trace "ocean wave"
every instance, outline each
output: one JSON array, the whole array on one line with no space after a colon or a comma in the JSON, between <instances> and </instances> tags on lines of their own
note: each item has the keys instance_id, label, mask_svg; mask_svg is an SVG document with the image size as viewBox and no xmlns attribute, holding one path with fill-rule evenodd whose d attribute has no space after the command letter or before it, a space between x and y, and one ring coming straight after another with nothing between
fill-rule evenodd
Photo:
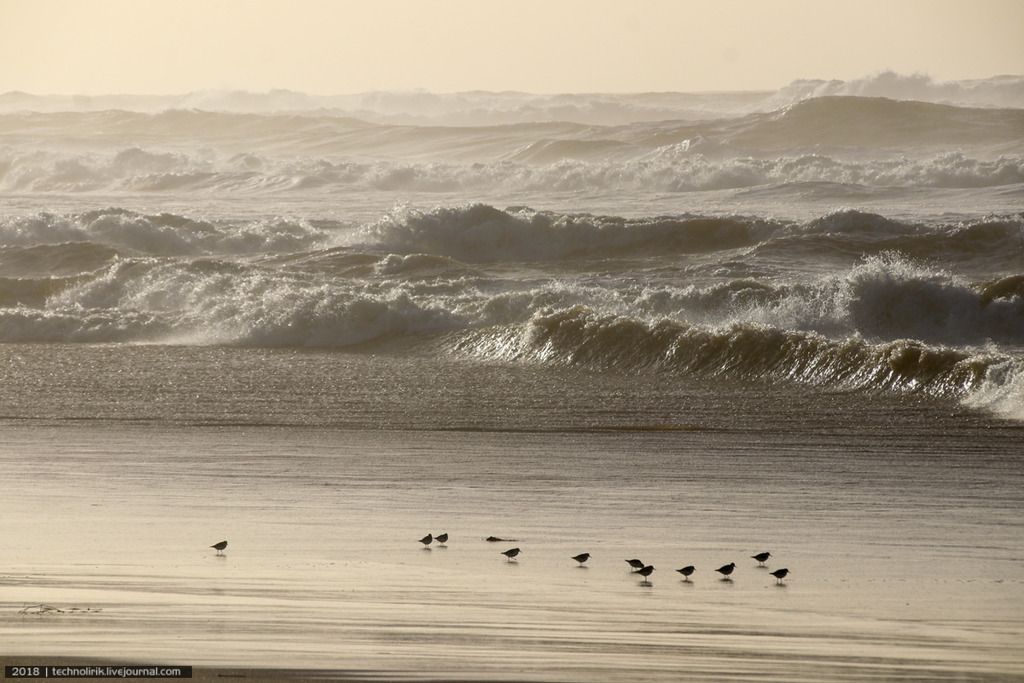
<instances>
[{"instance_id":1,"label":"ocean wave","mask_svg":"<svg viewBox=\"0 0 1024 683\"><path fill-rule=\"evenodd\" d=\"M584 306L577 307L534 316L526 325L497 327L461 335L449 343L454 353L475 358L578 367L600 371L665 372L748 380L782 380L835 389L918 393L979 403L1003 412L1020 410L1020 386L1024 363L999 354L974 353L907 340L873 344L856 337L836 340L818 334L745 323L709 328L668 319L647 321L632 317L600 314Z\"/></svg>"},{"instance_id":2,"label":"ocean wave","mask_svg":"<svg viewBox=\"0 0 1024 683\"><path fill-rule=\"evenodd\" d=\"M1024 109L984 109L960 107L925 102L896 100L880 97L826 96L800 101L768 114L756 114L724 127L711 137L720 137L734 148L766 151L800 149L852 150L861 152L868 150L948 149L952 147L997 145L1019 141L1024 131Z\"/></svg>"},{"instance_id":3,"label":"ocean wave","mask_svg":"<svg viewBox=\"0 0 1024 683\"><path fill-rule=\"evenodd\" d=\"M116 259L121 254L118 250L106 246L85 242L67 242L54 244L43 244L28 246L0 246L0 271L10 277L59 277L94 271Z\"/></svg>"},{"instance_id":4,"label":"ocean wave","mask_svg":"<svg viewBox=\"0 0 1024 683\"><path fill-rule=\"evenodd\" d=\"M32 215L0 217L0 247L26 247L72 243L89 243L93 248L119 250L130 253L160 256L183 256L226 253L243 254L288 252L306 249L328 242L330 232L302 220L272 218L241 222L211 222L170 213L146 214L122 208L109 208L74 214L37 213Z\"/></svg>"},{"instance_id":5,"label":"ocean wave","mask_svg":"<svg viewBox=\"0 0 1024 683\"><path fill-rule=\"evenodd\" d=\"M502 261L541 261L585 257L603 257L615 255L706 252L752 245L779 227L766 221L722 218L656 218L644 220L584 215L560 214L521 209L500 210L487 205L478 204L464 207L435 209L431 211L400 211L361 229L351 238L356 242L400 252L420 252L451 257L468 263Z\"/></svg>"},{"instance_id":6,"label":"ocean wave","mask_svg":"<svg viewBox=\"0 0 1024 683\"><path fill-rule=\"evenodd\" d=\"M0 343L100 343L158 341L170 333L171 327L157 317L143 312L116 310L84 310L75 308L60 310L16 306L0 308Z\"/></svg>"},{"instance_id":7,"label":"ocean wave","mask_svg":"<svg viewBox=\"0 0 1024 683\"><path fill-rule=\"evenodd\" d=\"M21 306L38 307L43 306L49 298L81 282L82 277L63 277L23 278L0 277L0 308Z\"/></svg>"},{"instance_id":8,"label":"ocean wave","mask_svg":"<svg viewBox=\"0 0 1024 683\"><path fill-rule=\"evenodd\" d=\"M647 288L625 310L648 317L664 316L707 324L757 324L793 330L820 333L831 338L862 337L880 341L910 338L926 342L960 345L999 343L1024 346L1024 276L1005 277L995 282L976 284L892 252L866 258L849 270L800 283L771 283L739 279L703 287Z\"/></svg>"},{"instance_id":9,"label":"ocean wave","mask_svg":"<svg viewBox=\"0 0 1024 683\"><path fill-rule=\"evenodd\" d=\"M837 199L845 188L980 188L1024 184L1024 157L973 158L960 151L917 158L845 160L821 154L768 157L738 156L720 159L700 153L699 148L672 143L651 150L613 141L549 141L530 145L506 159L473 163L332 159L314 157L278 158L249 153L221 158L206 153L160 152L129 148L111 155L0 151L0 187L10 192L49 193L57 192L226 193L302 193L354 190L393 192L453 193L463 191L541 192L624 191L651 192L694 192L810 183L835 184Z\"/></svg>"},{"instance_id":10,"label":"ocean wave","mask_svg":"<svg viewBox=\"0 0 1024 683\"><path fill-rule=\"evenodd\" d=\"M256 346L321 347L345 347L396 336L438 332L464 327L467 323L455 313L424 295L415 298L401 283L355 284L317 275L269 269L255 265L210 259L175 262L152 258L126 258L92 275L52 282L12 282L0 280L0 298L13 299L1 309L0 342L114 342L135 341Z\"/></svg>"},{"instance_id":11,"label":"ocean wave","mask_svg":"<svg viewBox=\"0 0 1024 683\"><path fill-rule=\"evenodd\" d=\"M958 262L976 261L994 269L1017 268L1024 250L1024 215L995 216L978 220L943 225L911 223L893 220L877 214L849 209L842 209L803 223L792 224L756 247L758 253L767 256L774 254L790 258L802 255L820 259L835 255L847 259L894 252L913 259Z\"/></svg>"},{"instance_id":12,"label":"ocean wave","mask_svg":"<svg viewBox=\"0 0 1024 683\"><path fill-rule=\"evenodd\" d=\"M964 106L983 107L1024 108L1024 77L1017 75L1006 75L989 78L954 81L937 81L925 74L902 74L888 70L850 81L805 79L794 81L767 98L763 106L772 109L802 100L830 96L882 97L897 100L908 100Z\"/></svg>"},{"instance_id":13,"label":"ocean wave","mask_svg":"<svg viewBox=\"0 0 1024 683\"><path fill-rule=\"evenodd\" d=\"M153 258L123 258L94 273L63 278L0 279L0 301L3 305L35 307L71 314L75 311L144 314L165 322L167 328L193 335L197 343L236 343L308 346L344 346L381 337L522 323L539 314L582 306L601 314L647 321L670 320L705 326L751 325L817 334L833 339L861 338L878 344L904 339L963 347L993 344L1024 346L1024 275L1008 276L993 282L974 283L894 254L868 258L846 271L800 282L766 281L739 278L711 284L679 286L632 280L613 288L596 281L545 277L511 282L485 275L447 257L422 254L376 256L332 249L330 265L300 269L292 257L254 263L201 258L184 262Z\"/></svg>"}]
</instances>

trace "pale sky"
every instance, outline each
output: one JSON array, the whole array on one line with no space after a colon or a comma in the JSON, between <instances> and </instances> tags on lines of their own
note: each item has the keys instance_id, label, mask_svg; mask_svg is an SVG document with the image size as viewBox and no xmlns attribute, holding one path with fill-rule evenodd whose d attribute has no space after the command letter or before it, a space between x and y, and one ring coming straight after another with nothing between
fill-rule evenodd
<instances>
[{"instance_id":1,"label":"pale sky","mask_svg":"<svg viewBox=\"0 0 1024 683\"><path fill-rule=\"evenodd\" d=\"M799 78L857 79L883 70L927 74L940 81L1024 72L1024 0L746 0L0 0L0 91L22 90L38 94L171 94L204 89L290 89L324 95L379 90L425 89L440 92L479 89L542 92L609 92L774 89Z\"/></svg>"}]
</instances>

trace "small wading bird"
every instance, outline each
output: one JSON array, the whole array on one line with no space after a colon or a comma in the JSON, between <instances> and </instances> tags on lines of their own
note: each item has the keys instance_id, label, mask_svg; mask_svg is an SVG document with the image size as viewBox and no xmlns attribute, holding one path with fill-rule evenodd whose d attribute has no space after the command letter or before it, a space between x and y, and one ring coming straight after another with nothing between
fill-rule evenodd
<instances>
[{"instance_id":1,"label":"small wading bird","mask_svg":"<svg viewBox=\"0 0 1024 683\"><path fill-rule=\"evenodd\" d=\"M516 547L502 552L501 554L505 555L508 561L510 562L521 553L520 548Z\"/></svg>"},{"instance_id":2,"label":"small wading bird","mask_svg":"<svg viewBox=\"0 0 1024 683\"><path fill-rule=\"evenodd\" d=\"M216 550L218 555L222 555L224 551L228 545L228 541L226 540L214 544L209 547Z\"/></svg>"},{"instance_id":3,"label":"small wading bird","mask_svg":"<svg viewBox=\"0 0 1024 683\"><path fill-rule=\"evenodd\" d=\"M735 563L730 563L715 570L723 575L723 580L731 580L730 576L733 572L735 568Z\"/></svg>"},{"instance_id":4,"label":"small wading bird","mask_svg":"<svg viewBox=\"0 0 1024 683\"><path fill-rule=\"evenodd\" d=\"M434 541L432 534L428 534L419 540L426 547L430 545Z\"/></svg>"},{"instance_id":5,"label":"small wading bird","mask_svg":"<svg viewBox=\"0 0 1024 683\"><path fill-rule=\"evenodd\" d=\"M641 560L637 559L628 559L630 560L625 560L630 566L634 571L636 571L644 568L644 564Z\"/></svg>"},{"instance_id":6,"label":"small wading bird","mask_svg":"<svg viewBox=\"0 0 1024 683\"><path fill-rule=\"evenodd\" d=\"M755 555L750 557L755 560L759 563L759 566L764 566L764 563L771 557L771 553L766 551Z\"/></svg>"},{"instance_id":7,"label":"small wading bird","mask_svg":"<svg viewBox=\"0 0 1024 683\"><path fill-rule=\"evenodd\" d=\"M694 566L691 565L675 570L684 576L684 581L689 581L689 577L693 574L695 570Z\"/></svg>"},{"instance_id":8,"label":"small wading bird","mask_svg":"<svg viewBox=\"0 0 1024 683\"><path fill-rule=\"evenodd\" d=\"M583 565L590 557L590 553L581 553L581 554L574 556L571 558L579 563L579 566L583 566Z\"/></svg>"},{"instance_id":9,"label":"small wading bird","mask_svg":"<svg viewBox=\"0 0 1024 683\"><path fill-rule=\"evenodd\" d=\"M789 572L788 568L781 568L781 569L771 572L771 575L775 577L777 581L777 584L782 584Z\"/></svg>"},{"instance_id":10,"label":"small wading bird","mask_svg":"<svg viewBox=\"0 0 1024 683\"><path fill-rule=\"evenodd\" d=\"M655 569L653 565L647 565L640 569L635 572L644 577L643 583L649 583L648 579Z\"/></svg>"},{"instance_id":11,"label":"small wading bird","mask_svg":"<svg viewBox=\"0 0 1024 683\"><path fill-rule=\"evenodd\" d=\"M446 532L436 536L435 539L439 545L445 545L449 537L448 533Z\"/></svg>"}]
</instances>

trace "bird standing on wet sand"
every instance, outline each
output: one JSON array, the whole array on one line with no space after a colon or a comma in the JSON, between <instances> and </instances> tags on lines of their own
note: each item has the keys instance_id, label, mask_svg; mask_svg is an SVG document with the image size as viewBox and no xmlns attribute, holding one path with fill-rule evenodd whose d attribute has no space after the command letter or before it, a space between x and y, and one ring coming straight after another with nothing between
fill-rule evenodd
<instances>
[{"instance_id":1,"label":"bird standing on wet sand","mask_svg":"<svg viewBox=\"0 0 1024 683\"><path fill-rule=\"evenodd\" d=\"M631 568L635 571L642 569L645 565L641 560L637 559L624 560L631 566Z\"/></svg>"},{"instance_id":2,"label":"bird standing on wet sand","mask_svg":"<svg viewBox=\"0 0 1024 683\"><path fill-rule=\"evenodd\" d=\"M419 540L425 547L430 545L433 541L433 537L432 534L428 534Z\"/></svg>"},{"instance_id":3,"label":"bird standing on wet sand","mask_svg":"<svg viewBox=\"0 0 1024 683\"><path fill-rule=\"evenodd\" d=\"M695 567L691 565L675 570L684 576L684 581L689 581L689 577L694 573Z\"/></svg>"},{"instance_id":4,"label":"bird standing on wet sand","mask_svg":"<svg viewBox=\"0 0 1024 683\"><path fill-rule=\"evenodd\" d=\"M655 568L653 565L647 565L640 569L635 572L644 577L643 583L649 583L648 578L653 572Z\"/></svg>"},{"instance_id":5,"label":"bird standing on wet sand","mask_svg":"<svg viewBox=\"0 0 1024 683\"><path fill-rule=\"evenodd\" d=\"M510 562L521 553L520 548L516 547L502 552L501 554L505 555L508 561Z\"/></svg>"},{"instance_id":6,"label":"bird standing on wet sand","mask_svg":"<svg viewBox=\"0 0 1024 683\"><path fill-rule=\"evenodd\" d=\"M771 553L766 551L755 555L750 557L755 560L759 563L759 566L764 566L764 563L771 557Z\"/></svg>"},{"instance_id":7,"label":"bird standing on wet sand","mask_svg":"<svg viewBox=\"0 0 1024 683\"><path fill-rule=\"evenodd\" d=\"M446 532L436 536L434 540L436 540L439 545L445 545L449 537L448 533Z\"/></svg>"},{"instance_id":8,"label":"bird standing on wet sand","mask_svg":"<svg viewBox=\"0 0 1024 683\"><path fill-rule=\"evenodd\" d=\"M715 570L723 575L723 580L731 580L730 576L733 572L735 568L735 563L730 563Z\"/></svg>"},{"instance_id":9,"label":"bird standing on wet sand","mask_svg":"<svg viewBox=\"0 0 1024 683\"><path fill-rule=\"evenodd\" d=\"M228 541L226 540L214 544L209 547L216 550L218 555L222 555L224 551L228 545Z\"/></svg>"},{"instance_id":10,"label":"bird standing on wet sand","mask_svg":"<svg viewBox=\"0 0 1024 683\"><path fill-rule=\"evenodd\" d=\"M570 558L578 562L581 567L584 563L589 560L590 554L585 552L577 555Z\"/></svg>"},{"instance_id":11,"label":"bird standing on wet sand","mask_svg":"<svg viewBox=\"0 0 1024 683\"><path fill-rule=\"evenodd\" d=\"M789 572L788 568L781 568L781 569L771 572L770 571L771 575L775 577L777 581L777 584L782 584Z\"/></svg>"}]
</instances>

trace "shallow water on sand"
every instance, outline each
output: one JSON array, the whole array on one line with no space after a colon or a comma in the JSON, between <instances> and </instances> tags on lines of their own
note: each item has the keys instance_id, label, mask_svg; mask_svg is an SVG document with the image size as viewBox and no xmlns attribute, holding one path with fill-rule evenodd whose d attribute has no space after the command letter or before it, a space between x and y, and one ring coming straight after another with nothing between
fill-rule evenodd
<instances>
[{"instance_id":1,"label":"shallow water on sand","mask_svg":"<svg viewBox=\"0 0 1024 683\"><path fill-rule=\"evenodd\" d=\"M933 401L715 384L713 388L671 379L354 354L81 346L4 347L0 530L6 548L0 573L0 654L86 656L199 665L334 669L436 678L544 680L861 680L1024 679L1024 600L1022 427ZM748 556L766 549L793 572L782 587ZM649 586L629 572L624 560L634 556L657 566ZM418 537L449 531L448 548L422 549ZM22 616L23 607L44 603L64 612ZM734 581L721 582L713 569L734 560ZM671 570L686 564L698 566L690 583ZM206 547L224 537L231 542L224 558ZM584 550L594 555L583 569L568 558ZM506 562L499 551L521 546L518 562ZM489 534L517 540L487 543Z\"/></svg>"}]
</instances>

